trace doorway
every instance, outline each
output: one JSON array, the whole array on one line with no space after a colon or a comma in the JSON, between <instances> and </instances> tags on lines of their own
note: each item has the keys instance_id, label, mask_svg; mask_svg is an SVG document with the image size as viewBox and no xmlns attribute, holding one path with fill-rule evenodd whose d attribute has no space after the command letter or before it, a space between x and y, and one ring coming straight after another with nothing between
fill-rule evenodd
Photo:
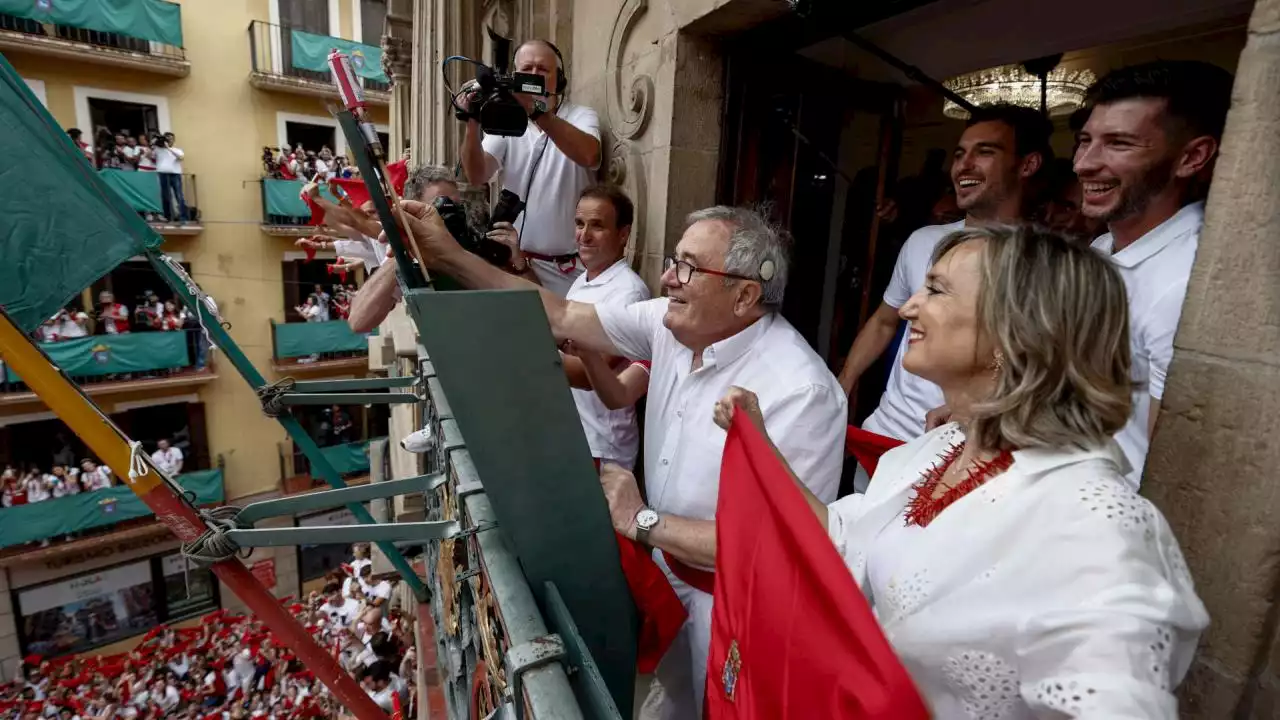
<instances>
[{"instance_id":1,"label":"doorway","mask_svg":"<svg viewBox=\"0 0 1280 720\"><path fill-rule=\"evenodd\" d=\"M88 101L91 123L95 137L99 134L102 127L113 133L127 132L135 137L142 135L155 135L161 132L157 108L155 105L89 97Z\"/></svg>"},{"instance_id":2,"label":"doorway","mask_svg":"<svg viewBox=\"0 0 1280 720\"><path fill-rule=\"evenodd\" d=\"M286 140L290 148L296 147L300 144L305 150L318 153L323 147L327 147L336 153L336 130L333 126L319 125L303 122L285 121Z\"/></svg>"}]
</instances>

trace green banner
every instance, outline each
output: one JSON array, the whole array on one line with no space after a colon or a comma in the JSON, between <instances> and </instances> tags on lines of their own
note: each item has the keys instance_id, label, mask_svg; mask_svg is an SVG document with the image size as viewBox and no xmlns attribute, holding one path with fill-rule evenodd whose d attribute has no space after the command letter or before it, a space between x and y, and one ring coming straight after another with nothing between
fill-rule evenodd
<instances>
[{"instance_id":1,"label":"green banner","mask_svg":"<svg viewBox=\"0 0 1280 720\"><path fill-rule=\"evenodd\" d=\"M123 261L161 245L162 238L104 182L10 64L0 54L0 155L6 159L0 167L0 182L5 189L0 198L0 305L24 331L30 332ZM0 0L7 7L12 0Z\"/></svg>"},{"instance_id":2,"label":"green banner","mask_svg":"<svg viewBox=\"0 0 1280 720\"><path fill-rule=\"evenodd\" d=\"M176 3L159 0L0 0L0 12L45 23L51 23L89 30L112 33L148 40L179 47L183 45L180 8Z\"/></svg>"},{"instance_id":3,"label":"green banner","mask_svg":"<svg viewBox=\"0 0 1280 720\"><path fill-rule=\"evenodd\" d=\"M323 322L274 323L275 355L276 359L302 357L321 353L334 352L367 351L367 335L354 333L345 320Z\"/></svg>"},{"instance_id":4,"label":"green banner","mask_svg":"<svg viewBox=\"0 0 1280 720\"><path fill-rule=\"evenodd\" d=\"M356 75L368 79L385 83L389 81L382 68L382 53L381 48L329 36L313 34L297 30L291 30L291 60L294 68L320 72L329 72L328 55L335 48L349 55Z\"/></svg>"},{"instance_id":5,"label":"green banner","mask_svg":"<svg viewBox=\"0 0 1280 720\"><path fill-rule=\"evenodd\" d=\"M151 511L125 484L114 487L35 503L0 509L0 548L53 538L151 515ZM224 500L223 473L221 468L182 474L175 479L185 489L195 493L195 504L202 505L220 503Z\"/></svg>"},{"instance_id":6,"label":"green banner","mask_svg":"<svg viewBox=\"0 0 1280 720\"><path fill-rule=\"evenodd\" d=\"M344 475L360 472L367 472L370 468L370 461L368 455L368 445L373 440L386 438L372 438L372 439L321 448L321 455L325 457L338 473Z\"/></svg>"},{"instance_id":7,"label":"green banner","mask_svg":"<svg viewBox=\"0 0 1280 720\"><path fill-rule=\"evenodd\" d=\"M99 176L103 182L120 194L128 205L136 211L158 213L163 212L158 172L125 171L116 169L104 169L99 171Z\"/></svg>"},{"instance_id":8,"label":"green banner","mask_svg":"<svg viewBox=\"0 0 1280 720\"><path fill-rule=\"evenodd\" d=\"M300 180L262 179L264 213L268 216L283 216L295 218L310 218L311 212L300 195L305 183ZM338 200L329 192L328 187L321 185L321 197L336 204Z\"/></svg>"},{"instance_id":9,"label":"green banner","mask_svg":"<svg viewBox=\"0 0 1280 720\"><path fill-rule=\"evenodd\" d=\"M72 377L90 377L103 375L133 373L187 367L190 363L187 346L187 333L183 331L156 331L107 335L98 335L50 343L41 343L40 347L59 367ZM5 374L9 382L18 381L18 377L6 365Z\"/></svg>"}]
</instances>

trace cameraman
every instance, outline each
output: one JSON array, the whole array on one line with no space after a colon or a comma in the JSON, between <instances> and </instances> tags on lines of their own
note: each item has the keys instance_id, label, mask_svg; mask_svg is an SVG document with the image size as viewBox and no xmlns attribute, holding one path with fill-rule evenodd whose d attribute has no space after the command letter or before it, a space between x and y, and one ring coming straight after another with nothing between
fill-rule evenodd
<instances>
[{"instance_id":1,"label":"cameraman","mask_svg":"<svg viewBox=\"0 0 1280 720\"><path fill-rule=\"evenodd\" d=\"M462 163L468 182L476 186L493 180L500 174L500 186L517 194L528 204L518 223L521 246L541 284L563 297L584 268L578 260L573 238L575 205L581 192L593 183L592 176L601 159L598 116L593 109L563 100L565 77L556 48L545 40L530 40L516 49L514 71L543 76L547 93L545 98L523 93L513 95L529 114L529 127L521 137L484 136L477 118L468 118L461 150ZM458 103L469 113L478 94L466 93Z\"/></svg>"},{"instance_id":2,"label":"cameraman","mask_svg":"<svg viewBox=\"0 0 1280 720\"><path fill-rule=\"evenodd\" d=\"M187 222L188 210L184 194L182 180L184 152L175 146L175 135L171 131L161 135L157 135L153 143L152 151L155 159L155 168L159 175L163 210L165 218L170 221ZM178 208L177 217L173 212L173 202L176 198Z\"/></svg>"}]
</instances>

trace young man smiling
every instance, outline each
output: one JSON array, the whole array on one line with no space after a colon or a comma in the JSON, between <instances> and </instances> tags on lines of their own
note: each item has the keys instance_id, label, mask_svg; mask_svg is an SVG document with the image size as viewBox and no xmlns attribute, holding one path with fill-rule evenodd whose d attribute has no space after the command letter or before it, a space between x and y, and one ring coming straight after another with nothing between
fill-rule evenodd
<instances>
[{"instance_id":1,"label":"young man smiling","mask_svg":"<svg viewBox=\"0 0 1280 720\"><path fill-rule=\"evenodd\" d=\"M887 348L898 330L900 307L923 286L935 246L950 233L965 226L996 222L1015 222L1023 216L1030 181L1052 160L1048 141L1053 127L1041 113L1024 107L1002 104L976 108L955 150L950 172L959 209L966 213L964 221L921 228L909 237L899 254L891 280L880 305L853 342L839 378L844 391L851 394L861 375ZM910 338L904 334L896 353L889 379L877 410L862 424L865 430L906 441L924 433L926 413L944 403L938 387L902 369L902 359ZM868 479L861 472L854 488L862 492Z\"/></svg>"},{"instance_id":2,"label":"young man smiling","mask_svg":"<svg viewBox=\"0 0 1280 720\"><path fill-rule=\"evenodd\" d=\"M1195 61L1159 61L1118 69L1100 80L1089 93L1090 116L1080 133L1074 166L1084 191L1082 210L1087 217L1107 222L1109 233L1095 240L1092 247L1110 257L1123 275L1129 294L1133 371L1136 387L1131 421L1116 437L1132 468L1126 479L1137 488L1158 413L1182 307L1204 217L1204 196L1230 103L1232 74L1212 64Z\"/></svg>"}]
</instances>

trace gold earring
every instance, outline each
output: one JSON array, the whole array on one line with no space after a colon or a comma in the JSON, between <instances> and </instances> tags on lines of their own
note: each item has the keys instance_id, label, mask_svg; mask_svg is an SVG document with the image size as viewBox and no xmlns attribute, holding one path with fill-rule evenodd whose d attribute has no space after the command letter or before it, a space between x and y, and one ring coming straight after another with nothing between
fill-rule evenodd
<instances>
[{"instance_id":1,"label":"gold earring","mask_svg":"<svg viewBox=\"0 0 1280 720\"><path fill-rule=\"evenodd\" d=\"M1004 367L1004 359L1002 354L997 351L994 355L991 367L994 375L998 376Z\"/></svg>"}]
</instances>

